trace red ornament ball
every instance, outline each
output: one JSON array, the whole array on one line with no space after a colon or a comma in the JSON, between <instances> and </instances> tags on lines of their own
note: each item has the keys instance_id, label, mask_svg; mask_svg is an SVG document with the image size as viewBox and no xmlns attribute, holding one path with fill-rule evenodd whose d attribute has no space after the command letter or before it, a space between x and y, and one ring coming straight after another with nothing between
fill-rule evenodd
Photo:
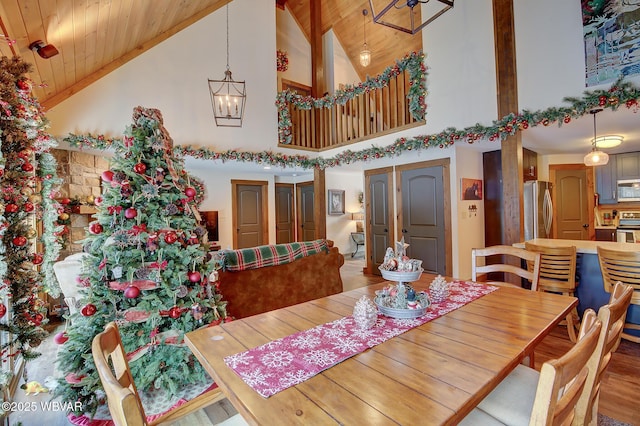
<instances>
[{"instance_id":1,"label":"red ornament ball","mask_svg":"<svg viewBox=\"0 0 640 426\"><path fill-rule=\"evenodd\" d=\"M102 179L107 182L111 182L113 178L114 174L111 170L105 170L101 175Z\"/></svg>"},{"instance_id":2,"label":"red ornament ball","mask_svg":"<svg viewBox=\"0 0 640 426\"><path fill-rule=\"evenodd\" d=\"M201 274L197 271L193 271L188 274L188 280L194 283L197 283L201 281Z\"/></svg>"},{"instance_id":3,"label":"red ornament ball","mask_svg":"<svg viewBox=\"0 0 640 426\"><path fill-rule=\"evenodd\" d=\"M174 232L168 232L167 234L166 232L164 239L167 244L172 244L176 242L178 238L177 234Z\"/></svg>"},{"instance_id":4,"label":"red ornament ball","mask_svg":"<svg viewBox=\"0 0 640 426\"><path fill-rule=\"evenodd\" d=\"M39 253L34 253L32 257L32 262L34 265L38 265L42 264L43 260L43 255Z\"/></svg>"},{"instance_id":5,"label":"red ornament ball","mask_svg":"<svg viewBox=\"0 0 640 426\"><path fill-rule=\"evenodd\" d=\"M97 309L95 305L91 304L86 304L81 310L81 314L86 317L88 317L94 315L97 311Z\"/></svg>"},{"instance_id":6,"label":"red ornament ball","mask_svg":"<svg viewBox=\"0 0 640 426\"><path fill-rule=\"evenodd\" d=\"M68 336L66 332L67 331L63 331L56 334L55 334L54 338L54 342L57 344L63 344L68 340Z\"/></svg>"},{"instance_id":7,"label":"red ornament ball","mask_svg":"<svg viewBox=\"0 0 640 426\"><path fill-rule=\"evenodd\" d=\"M23 207L24 211L27 212L32 212L35 208L34 204L29 202L26 202Z\"/></svg>"},{"instance_id":8,"label":"red ornament ball","mask_svg":"<svg viewBox=\"0 0 640 426\"><path fill-rule=\"evenodd\" d=\"M24 80L20 80L15 84L22 90L30 90L30 85L28 81Z\"/></svg>"},{"instance_id":9,"label":"red ornament ball","mask_svg":"<svg viewBox=\"0 0 640 426\"><path fill-rule=\"evenodd\" d=\"M125 290L123 295L127 298L131 299L136 298L140 295L140 290L138 287L134 286L128 286Z\"/></svg>"},{"instance_id":10,"label":"red ornament ball","mask_svg":"<svg viewBox=\"0 0 640 426\"><path fill-rule=\"evenodd\" d=\"M6 306L4 304L0 304L0 318L4 317L5 313L6 315L7 310Z\"/></svg>"},{"instance_id":11,"label":"red ornament ball","mask_svg":"<svg viewBox=\"0 0 640 426\"><path fill-rule=\"evenodd\" d=\"M26 162L28 163L25 163L21 166L22 170L26 172L30 172L34 170L34 166L30 163Z\"/></svg>"},{"instance_id":12,"label":"red ornament ball","mask_svg":"<svg viewBox=\"0 0 640 426\"><path fill-rule=\"evenodd\" d=\"M169 316L174 319L176 319L180 317L181 315L181 310L179 307L175 306L173 306L169 311Z\"/></svg>"},{"instance_id":13,"label":"red ornament ball","mask_svg":"<svg viewBox=\"0 0 640 426\"><path fill-rule=\"evenodd\" d=\"M132 219L136 217L137 215L137 210L134 208L132 207L125 210L125 217L128 219Z\"/></svg>"},{"instance_id":14,"label":"red ornament ball","mask_svg":"<svg viewBox=\"0 0 640 426\"><path fill-rule=\"evenodd\" d=\"M103 200L104 199L100 196L94 198L94 203L96 206L100 206L102 204Z\"/></svg>"},{"instance_id":15,"label":"red ornament ball","mask_svg":"<svg viewBox=\"0 0 640 426\"><path fill-rule=\"evenodd\" d=\"M142 162L135 164L133 168L134 172L138 173L139 174L144 174L146 171L147 166L143 163Z\"/></svg>"},{"instance_id":16,"label":"red ornament ball","mask_svg":"<svg viewBox=\"0 0 640 426\"><path fill-rule=\"evenodd\" d=\"M12 241L14 245L22 247L20 246L22 246L26 245L27 241L27 238L23 236L15 236Z\"/></svg>"},{"instance_id":17,"label":"red ornament ball","mask_svg":"<svg viewBox=\"0 0 640 426\"><path fill-rule=\"evenodd\" d=\"M62 198L60 201L61 204L66 205L70 204L71 200L68 198Z\"/></svg>"},{"instance_id":18,"label":"red ornament ball","mask_svg":"<svg viewBox=\"0 0 640 426\"><path fill-rule=\"evenodd\" d=\"M97 234L95 235L102 233L103 229L102 225L100 223L96 222L92 222L89 226L89 231L93 234Z\"/></svg>"},{"instance_id":19,"label":"red ornament ball","mask_svg":"<svg viewBox=\"0 0 640 426\"><path fill-rule=\"evenodd\" d=\"M190 198L192 198L196 196L196 192L195 188L191 187L187 187L184 191L185 195Z\"/></svg>"},{"instance_id":20,"label":"red ornament ball","mask_svg":"<svg viewBox=\"0 0 640 426\"><path fill-rule=\"evenodd\" d=\"M39 323L44 319L43 315L39 313L37 313L34 317L35 321Z\"/></svg>"},{"instance_id":21,"label":"red ornament ball","mask_svg":"<svg viewBox=\"0 0 640 426\"><path fill-rule=\"evenodd\" d=\"M18 211L18 206L15 204L14 203L10 203L5 206L5 212L10 213L14 213Z\"/></svg>"}]
</instances>

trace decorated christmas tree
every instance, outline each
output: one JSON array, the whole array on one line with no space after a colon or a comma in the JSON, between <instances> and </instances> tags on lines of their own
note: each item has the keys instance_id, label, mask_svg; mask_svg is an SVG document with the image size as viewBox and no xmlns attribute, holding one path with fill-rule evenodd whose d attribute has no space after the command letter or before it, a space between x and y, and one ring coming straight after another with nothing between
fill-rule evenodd
<instances>
[{"instance_id":1,"label":"decorated christmas tree","mask_svg":"<svg viewBox=\"0 0 640 426\"><path fill-rule=\"evenodd\" d=\"M27 76L31 66L18 58L1 57L0 62L0 191L2 198L0 202L0 331L6 332L1 348L2 361L7 362L10 358L28 361L40 355L35 349L47 335L42 325L46 323L47 308L37 294L46 290L56 297L59 289L53 275L52 264L57 258L60 247L55 234L61 230L56 223L58 205L53 198L59 182L55 176L56 162L48 150L57 143L45 131L48 124L39 104L32 94L32 83ZM11 377L12 372L5 369L0 382L3 387ZM42 222L42 233L39 238L36 229L38 220Z\"/></svg>"},{"instance_id":2,"label":"decorated christmas tree","mask_svg":"<svg viewBox=\"0 0 640 426\"><path fill-rule=\"evenodd\" d=\"M136 107L133 116L133 125L126 130L124 138L113 141L114 154L109 169L102 174L102 195L94 200L99 209L89 226L84 245L87 256L80 279L84 297L80 300L80 312L70 316L66 331L55 339L62 345L58 352L59 368L64 374L56 391L63 401L81 401L85 412L92 413L100 403L101 386L91 354L91 340L111 320L118 324L129 363L138 390L147 391L161 389L173 394L185 385L211 380L183 341L184 333L226 319L225 305L209 278L214 266L208 252L205 228L201 226L197 205L203 196L202 185L186 174L182 158L175 158L171 139L163 124L159 110Z\"/></svg>"}]
</instances>

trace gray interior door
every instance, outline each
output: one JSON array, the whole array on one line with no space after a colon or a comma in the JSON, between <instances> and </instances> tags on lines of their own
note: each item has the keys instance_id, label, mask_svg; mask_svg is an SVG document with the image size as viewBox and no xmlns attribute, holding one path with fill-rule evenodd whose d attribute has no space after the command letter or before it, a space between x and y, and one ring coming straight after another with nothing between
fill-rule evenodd
<instances>
[{"instance_id":1,"label":"gray interior door","mask_svg":"<svg viewBox=\"0 0 640 426\"><path fill-rule=\"evenodd\" d=\"M401 171L401 186L402 190L400 194L402 207L401 230L406 242L409 246L406 254L411 258L422 260L425 272L435 273L446 275L446 257L445 234L443 166L438 166Z\"/></svg>"},{"instance_id":2,"label":"gray interior door","mask_svg":"<svg viewBox=\"0 0 640 426\"><path fill-rule=\"evenodd\" d=\"M392 242L393 234L393 226L390 222L391 197L390 196L391 192L389 186L390 174L386 172L375 174L368 175L368 182L367 205L369 209L368 215L369 221L369 228L370 237L367 251L372 265L368 267L371 273L381 275L377 267L383 263L385 254L387 247L395 247Z\"/></svg>"},{"instance_id":3,"label":"gray interior door","mask_svg":"<svg viewBox=\"0 0 640 426\"><path fill-rule=\"evenodd\" d=\"M313 182L310 183L298 185L298 204L299 208L298 212L299 224L298 241L313 241L315 238L314 204L314 189Z\"/></svg>"},{"instance_id":4,"label":"gray interior door","mask_svg":"<svg viewBox=\"0 0 640 426\"><path fill-rule=\"evenodd\" d=\"M263 207L262 186L260 185L240 184L236 186L237 212L236 210L237 226L236 230L237 234L237 248L246 248L253 247L265 244L263 240L263 227L267 225L263 223Z\"/></svg>"},{"instance_id":5,"label":"gray interior door","mask_svg":"<svg viewBox=\"0 0 640 426\"><path fill-rule=\"evenodd\" d=\"M294 224L294 209L293 184L275 184L275 199L276 232L276 244L280 244L289 243L295 241Z\"/></svg>"}]
</instances>

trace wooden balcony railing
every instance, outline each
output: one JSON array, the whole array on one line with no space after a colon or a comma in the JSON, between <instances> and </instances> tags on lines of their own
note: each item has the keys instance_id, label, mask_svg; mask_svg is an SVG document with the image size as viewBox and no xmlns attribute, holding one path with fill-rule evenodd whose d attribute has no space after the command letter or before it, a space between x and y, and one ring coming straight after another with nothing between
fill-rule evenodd
<instances>
[{"instance_id":1,"label":"wooden balcony railing","mask_svg":"<svg viewBox=\"0 0 640 426\"><path fill-rule=\"evenodd\" d=\"M319 151L350 144L397 131L424 123L426 85L423 55L414 53L399 61L376 78L368 80L356 86L348 86L331 95L316 99L309 96L304 96L289 90L279 93L277 103L279 114L279 146Z\"/></svg>"}]
</instances>

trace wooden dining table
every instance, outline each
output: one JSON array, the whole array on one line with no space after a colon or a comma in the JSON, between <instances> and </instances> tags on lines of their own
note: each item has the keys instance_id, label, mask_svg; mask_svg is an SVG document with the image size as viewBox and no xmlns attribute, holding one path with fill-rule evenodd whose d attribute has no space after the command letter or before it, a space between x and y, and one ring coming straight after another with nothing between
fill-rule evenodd
<instances>
[{"instance_id":1,"label":"wooden dining table","mask_svg":"<svg viewBox=\"0 0 640 426\"><path fill-rule=\"evenodd\" d=\"M352 314L355 303L364 295L373 299L376 291L390 283L384 282L215 326L200 329L186 334L186 342L200 362L217 383L237 410L249 424L369 424L435 425L442 424L455 424L467 415L566 316L577 303L577 298L549 293L502 287L455 310L375 346L323 371L309 379L264 399L225 364L224 358L275 340ZM424 273L419 281L412 283L416 291L425 290L436 276Z\"/></svg>"}]
</instances>

